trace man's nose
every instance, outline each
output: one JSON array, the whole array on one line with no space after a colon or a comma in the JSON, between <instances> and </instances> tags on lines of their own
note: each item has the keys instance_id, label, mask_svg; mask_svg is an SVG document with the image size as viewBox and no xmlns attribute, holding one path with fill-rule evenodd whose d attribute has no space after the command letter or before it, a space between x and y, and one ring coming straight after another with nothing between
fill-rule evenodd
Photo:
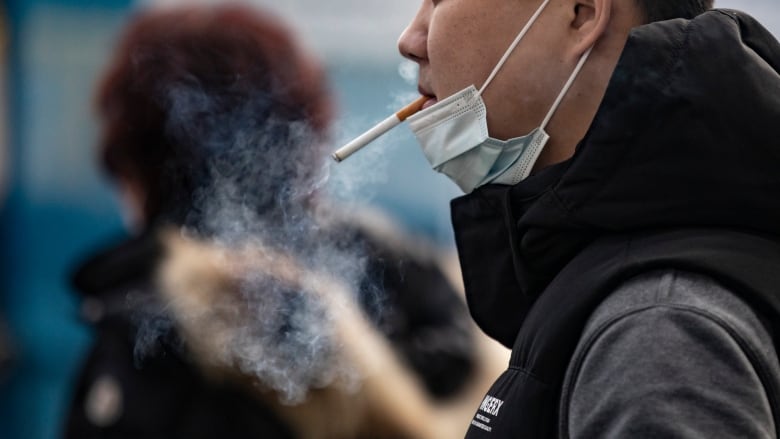
<instances>
[{"instance_id":1,"label":"man's nose","mask_svg":"<svg viewBox=\"0 0 780 439\"><path fill-rule=\"evenodd\" d=\"M430 18L430 0L423 0L422 5L414 18L401 35L398 42L399 51L402 56L415 62L420 63L427 60L427 48L428 22Z\"/></svg>"}]
</instances>

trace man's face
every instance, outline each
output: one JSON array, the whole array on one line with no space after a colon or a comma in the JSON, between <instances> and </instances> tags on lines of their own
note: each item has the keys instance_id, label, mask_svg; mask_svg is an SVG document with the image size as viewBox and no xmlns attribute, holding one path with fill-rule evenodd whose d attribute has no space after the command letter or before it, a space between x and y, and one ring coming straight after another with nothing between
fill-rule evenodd
<instances>
[{"instance_id":1,"label":"man's face","mask_svg":"<svg viewBox=\"0 0 780 439\"><path fill-rule=\"evenodd\" d=\"M479 89L516 36L541 4L543 0L422 0L422 6L399 40L399 49L402 55L419 64L419 93L441 100L473 84ZM526 134L538 126L565 81L569 67L560 66L566 27L560 19L562 7L552 0L531 28L483 95L488 111L488 125L491 136L504 139Z\"/></svg>"}]
</instances>

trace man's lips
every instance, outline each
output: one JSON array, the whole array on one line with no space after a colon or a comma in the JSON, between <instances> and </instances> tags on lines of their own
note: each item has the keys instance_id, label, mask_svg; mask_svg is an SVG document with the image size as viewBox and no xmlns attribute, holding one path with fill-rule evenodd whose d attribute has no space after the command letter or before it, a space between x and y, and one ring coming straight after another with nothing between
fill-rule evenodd
<instances>
[{"instance_id":1,"label":"man's lips","mask_svg":"<svg viewBox=\"0 0 780 439\"><path fill-rule=\"evenodd\" d=\"M438 102L436 96L432 93L423 87L422 86L418 86L418 92L423 96L430 98L423 104L422 109L425 109L433 105Z\"/></svg>"}]
</instances>

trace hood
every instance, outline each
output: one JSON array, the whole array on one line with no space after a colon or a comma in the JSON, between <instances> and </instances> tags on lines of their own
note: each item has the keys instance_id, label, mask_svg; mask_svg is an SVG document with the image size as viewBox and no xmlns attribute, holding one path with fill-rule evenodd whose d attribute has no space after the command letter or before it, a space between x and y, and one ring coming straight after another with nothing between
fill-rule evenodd
<instances>
[{"instance_id":1,"label":"hood","mask_svg":"<svg viewBox=\"0 0 780 439\"><path fill-rule=\"evenodd\" d=\"M750 16L735 11L715 10L691 20L674 20L641 27L632 33L590 130L579 146L566 171L546 196L557 198L558 221L550 225L545 203L533 207L521 222L524 228L571 228L572 224L603 232L686 225L739 227L775 234L780 231L780 75L780 44Z\"/></svg>"},{"instance_id":2,"label":"hood","mask_svg":"<svg viewBox=\"0 0 780 439\"><path fill-rule=\"evenodd\" d=\"M707 227L740 229L780 237L780 66L780 45L768 31L745 13L729 10L712 10L692 20L678 19L637 27L631 33L591 127L570 160L547 169L513 187L488 186L453 201L453 220L471 313L486 333L510 346L522 322L521 316L553 277L592 239L612 233L643 232L672 228ZM476 230L493 220L489 240ZM491 261L485 254L501 254Z\"/></svg>"}]
</instances>

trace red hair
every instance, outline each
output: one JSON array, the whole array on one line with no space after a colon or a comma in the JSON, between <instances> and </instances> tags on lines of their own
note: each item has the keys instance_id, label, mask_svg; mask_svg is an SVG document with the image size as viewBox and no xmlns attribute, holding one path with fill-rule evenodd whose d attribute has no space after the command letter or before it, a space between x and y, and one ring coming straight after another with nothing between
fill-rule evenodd
<instances>
[{"instance_id":1,"label":"red hair","mask_svg":"<svg viewBox=\"0 0 780 439\"><path fill-rule=\"evenodd\" d=\"M228 6L202 6L142 12L126 27L115 55L98 87L97 109L102 122L103 134L99 149L104 167L112 177L140 184L146 195L145 215L148 222L156 219L173 203L184 209L201 183L199 174L187 175L186 169L197 169L197 160L208 160L198 148L204 131L221 129L214 124L204 127L199 121L197 102L191 102L187 131L190 135L172 133L170 124L181 108L173 108L168 95L183 85L199 91L211 100L214 114L222 114L243 108L251 122L260 124L269 119L300 123L308 126L312 135L324 138L331 116L331 101L322 69L312 58L305 56L290 33L276 19L247 6L232 5ZM247 102L260 99L262 104L247 106Z\"/></svg>"}]
</instances>

